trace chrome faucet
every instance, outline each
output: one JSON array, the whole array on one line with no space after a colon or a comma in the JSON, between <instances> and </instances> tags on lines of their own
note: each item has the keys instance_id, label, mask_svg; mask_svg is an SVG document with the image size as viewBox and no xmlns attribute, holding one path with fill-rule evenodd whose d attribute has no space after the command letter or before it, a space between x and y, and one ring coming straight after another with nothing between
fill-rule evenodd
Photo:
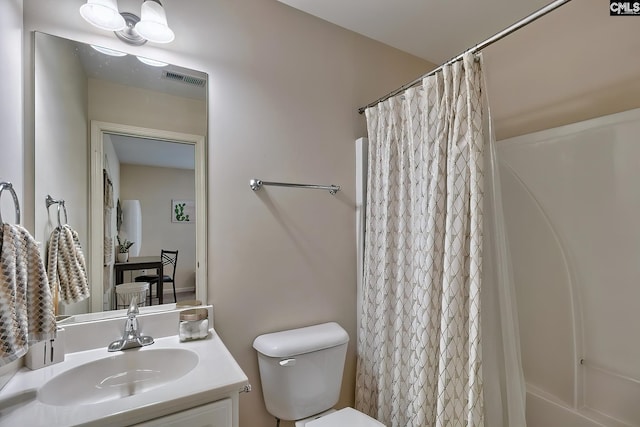
<instances>
[{"instance_id":1,"label":"chrome faucet","mask_svg":"<svg viewBox=\"0 0 640 427\"><path fill-rule=\"evenodd\" d=\"M137 304L137 296L133 296L127 313L127 318L122 339L117 340L109 344L108 351L111 352L150 345L154 343L153 337L139 335L137 318L135 317L140 313Z\"/></svg>"}]
</instances>

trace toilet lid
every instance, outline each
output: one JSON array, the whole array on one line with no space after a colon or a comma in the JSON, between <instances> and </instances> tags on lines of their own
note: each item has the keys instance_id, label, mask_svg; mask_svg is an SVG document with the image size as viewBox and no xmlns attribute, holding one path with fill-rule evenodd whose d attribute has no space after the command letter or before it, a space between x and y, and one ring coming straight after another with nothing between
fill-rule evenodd
<instances>
[{"instance_id":1,"label":"toilet lid","mask_svg":"<svg viewBox=\"0 0 640 427\"><path fill-rule=\"evenodd\" d=\"M345 408L317 419L307 424L308 427L386 427L382 423L352 408Z\"/></svg>"}]
</instances>

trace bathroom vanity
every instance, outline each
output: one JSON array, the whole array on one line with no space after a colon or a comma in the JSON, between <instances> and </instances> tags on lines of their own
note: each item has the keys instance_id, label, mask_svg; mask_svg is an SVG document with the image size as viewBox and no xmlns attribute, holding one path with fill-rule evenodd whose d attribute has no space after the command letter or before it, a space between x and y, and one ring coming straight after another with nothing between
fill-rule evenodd
<instances>
[{"instance_id":1,"label":"bathroom vanity","mask_svg":"<svg viewBox=\"0 0 640 427\"><path fill-rule=\"evenodd\" d=\"M25 367L21 368L0 393L0 427L23 425L72 426L82 425L93 426L181 426L238 427L239 409L239 392L250 389L247 378L212 327L206 339L180 342L177 332L179 310L142 315L138 319L145 333L153 336L155 341L153 345L116 352L107 352L108 342L122 334L124 318L118 318L67 326L65 330L67 352L63 362L33 371Z\"/></svg>"}]
</instances>

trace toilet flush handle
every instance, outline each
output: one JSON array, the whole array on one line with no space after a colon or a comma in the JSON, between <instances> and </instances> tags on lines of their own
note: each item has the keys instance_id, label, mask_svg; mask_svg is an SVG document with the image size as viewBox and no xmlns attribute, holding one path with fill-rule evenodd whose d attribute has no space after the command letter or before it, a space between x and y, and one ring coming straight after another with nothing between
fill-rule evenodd
<instances>
[{"instance_id":1,"label":"toilet flush handle","mask_svg":"<svg viewBox=\"0 0 640 427\"><path fill-rule=\"evenodd\" d=\"M294 358L287 358L289 359L284 359L279 361L279 364L284 367L293 366L295 366L296 362L296 359Z\"/></svg>"}]
</instances>

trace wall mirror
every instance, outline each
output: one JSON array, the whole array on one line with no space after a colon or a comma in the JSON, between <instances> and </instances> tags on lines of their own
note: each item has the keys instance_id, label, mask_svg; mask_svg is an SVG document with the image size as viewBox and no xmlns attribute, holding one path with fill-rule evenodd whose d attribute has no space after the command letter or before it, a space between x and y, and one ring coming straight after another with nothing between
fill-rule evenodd
<instances>
[{"instance_id":1,"label":"wall mirror","mask_svg":"<svg viewBox=\"0 0 640 427\"><path fill-rule=\"evenodd\" d=\"M136 277L155 274L162 250L179 251L173 283L164 283L161 299L154 284L152 306L163 302L168 309L174 301L173 285L175 284L178 300L195 299L206 301L206 193L207 75L201 72L37 32L34 52L35 144L35 236L45 250L49 236L58 223L57 205L47 208L45 200L48 195L57 200L65 200L66 214L61 219L77 232L85 255L91 293L90 299L74 303L60 303L58 314L76 316L121 308L116 291L116 281L124 283L135 282ZM117 236L134 242L124 267L118 269ZM166 266L163 273L173 277L172 266Z\"/></svg>"}]
</instances>

